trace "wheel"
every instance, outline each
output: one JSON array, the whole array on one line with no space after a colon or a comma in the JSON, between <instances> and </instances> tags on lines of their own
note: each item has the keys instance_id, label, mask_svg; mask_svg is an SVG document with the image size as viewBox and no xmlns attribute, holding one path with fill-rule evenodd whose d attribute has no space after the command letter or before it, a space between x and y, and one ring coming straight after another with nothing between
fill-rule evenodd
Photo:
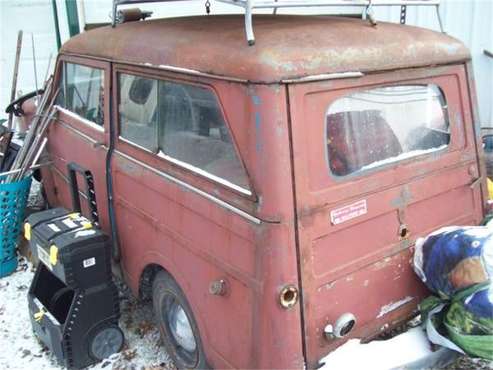
<instances>
[{"instance_id":1,"label":"wheel","mask_svg":"<svg viewBox=\"0 0 493 370\"><path fill-rule=\"evenodd\" d=\"M168 273L161 271L156 276L153 282L153 304L154 312L161 334L165 348L178 369L206 369L210 367L207 364L198 329L192 312L185 296L176 282Z\"/></svg>"},{"instance_id":2,"label":"wheel","mask_svg":"<svg viewBox=\"0 0 493 370\"><path fill-rule=\"evenodd\" d=\"M124 336L120 328L115 325L111 325L98 329L91 339L89 346L91 356L96 360L101 361L109 357L113 354L118 352L122 349L124 342Z\"/></svg>"}]
</instances>

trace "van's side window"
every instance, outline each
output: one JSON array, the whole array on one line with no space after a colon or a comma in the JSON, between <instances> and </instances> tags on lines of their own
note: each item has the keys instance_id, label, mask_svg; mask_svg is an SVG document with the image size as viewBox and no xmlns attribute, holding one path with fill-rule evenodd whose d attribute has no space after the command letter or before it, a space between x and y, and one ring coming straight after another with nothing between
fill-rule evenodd
<instances>
[{"instance_id":1,"label":"van's side window","mask_svg":"<svg viewBox=\"0 0 493 370\"><path fill-rule=\"evenodd\" d=\"M62 67L62 75L60 81L60 91L57 100L58 105L100 126L103 126L104 120L104 70L71 63L64 63Z\"/></svg>"},{"instance_id":2,"label":"van's side window","mask_svg":"<svg viewBox=\"0 0 493 370\"><path fill-rule=\"evenodd\" d=\"M124 74L119 74L119 96L120 136L124 139L169 160L222 183L234 185L246 190L249 190L248 179L245 170L236 152L216 96L212 90L200 86L146 78Z\"/></svg>"},{"instance_id":3,"label":"van's side window","mask_svg":"<svg viewBox=\"0 0 493 370\"><path fill-rule=\"evenodd\" d=\"M445 148L450 142L449 120L445 97L437 85L407 85L378 88L355 93L341 98L331 104L326 114L326 135L330 170L334 176L344 176L357 172L371 169L412 157L425 154Z\"/></svg>"},{"instance_id":4,"label":"van's side window","mask_svg":"<svg viewBox=\"0 0 493 370\"><path fill-rule=\"evenodd\" d=\"M153 152L158 152L158 136L156 132L157 126L157 80L121 74L119 77L119 92L120 96L119 105L120 133L121 137L130 141L135 144Z\"/></svg>"}]
</instances>

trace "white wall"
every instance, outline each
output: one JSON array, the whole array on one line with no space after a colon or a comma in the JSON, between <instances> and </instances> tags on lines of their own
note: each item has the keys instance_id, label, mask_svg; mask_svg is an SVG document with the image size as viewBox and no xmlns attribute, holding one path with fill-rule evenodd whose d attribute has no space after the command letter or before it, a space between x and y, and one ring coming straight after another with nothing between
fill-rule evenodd
<instances>
[{"instance_id":1,"label":"white wall","mask_svg":"<svg viewBox=\"0 0 493 370\"><path fill-rule=\"evenodd\" d=\"M0 55L0 108L5 107L9 99L17 33L18 28L25 30L25 38L19 80L19 89L26 92L34 90L34 78L31 48L31 32L35 37L38 66L38 80L42 80L45 73L49 54L56 53L56 45L51 0L0 0L0 38L1 42ZM493 50L493 0L442 0L441 12L445 28L448 33L460 39L470 47L472 53L478 90L481 122L484 126L493 126L493 59L484 55L483 49ZM155 11L153 18L192 15L205 15L205 1L195 1L191 0L177 3L141 4L140 8ZM85 21L89 23L109 22L112 0L77 0L81 29ZM431 8L422 7L418 9L410 7L408 11L408 24L411 24L438 30L438 23L435 11ZM63 42L68 38L68 29L65 4L65 0L57 0L61 32ZM400 11L398 7L392 8L377 8L376 14L378 19L398 22ZM355 10L346 8L340 9L328 8L283 10L279 13L330 13ZM239 9L211 0L212 14L236 13Z\"/></svg>"},{"instance_id":2,"label":"white wall","mask_svg":"<svg viewBox=\"0 0 493 370\"><path fill-rule=\"evenodd\" d=\"M478 94L478 100L480 111L480 120L483 126L493 127L493 59L484 54L485 49L493 52L493 0L443 0L440 10L445 30L448 34L461 40L468 46L471 51ZM408 10L408 24L439 30L437 18L432 10L421 7ZM397 22L399 18L399 11L392 12L387 9L382 9L378 15L381 19L387 19Z\"/></svg>"},{"instance_id":3,"label":"white wall","mask_svg":"<svg viewBox=\"0 0 493 370\"><path fill-rule=\"evenodd\" d=\"M42 83L47 70L49 59L52 54L51 69L54 66L57 50L51 0L0 0L0 119L4 116L4 109L10 100L18 30L24 30L23 41L18 79L18 91L25 93L33 91L35 86L32 40L34 38L38 83L38 87L42 88ZM64 0L58 0L59 14L61 21L61 33L67 40L68 34L68 26L64 20L66 16Z\"/></svg>"}]
</instances>

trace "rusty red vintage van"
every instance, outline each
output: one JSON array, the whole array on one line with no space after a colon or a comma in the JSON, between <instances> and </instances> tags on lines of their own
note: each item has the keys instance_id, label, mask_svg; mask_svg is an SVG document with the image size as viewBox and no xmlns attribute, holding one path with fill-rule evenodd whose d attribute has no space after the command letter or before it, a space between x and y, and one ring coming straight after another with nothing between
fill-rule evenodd
<instances>
[{"instance_id":1,"label":"rusty red vintage van","mask_svg":"<svg viewBox=\"0 0 493 370\"><path fill-rule=\"evenodd\" d=\"M375 27L367 21L348 17L268 15L255 16L255 45L248 46L244 38L244 18L232 15L135 21L96 29L72 38L60 50L54 80L60 91L57 100L58 117L49 130L49 152L53 165L42 172L49 205L71 207L68 164L75 163L93 177L94 192L80 194L93 201L84 210L89 217L96 210L100 227L112 236L113 258L133 292L144 299L151 299L167 351L179 368L269 368L290 369L316 368L320 359L350 338L372 338L411 317L426 292L410 266L415 239L448 224L479 224L485 213L485 184L470 55L462 43L444 34L398 24L380 23Z\"/></svg>"}]
</instances>

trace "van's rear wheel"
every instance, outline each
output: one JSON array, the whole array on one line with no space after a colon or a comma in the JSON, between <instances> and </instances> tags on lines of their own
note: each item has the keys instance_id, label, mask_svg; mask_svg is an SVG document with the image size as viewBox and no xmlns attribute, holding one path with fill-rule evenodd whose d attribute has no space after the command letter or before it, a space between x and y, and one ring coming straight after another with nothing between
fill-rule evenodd
<instances>
[{"instance_id":1,"label":"van's rear wheel","mask_svg":"<svg viewBox=\"0 0 493 370\"><path fill-rule=\"evenodd\" d=\"M199 333L193 314L183 292L173 278L166 271L161 271L156 276L153 283L153 303L154 313L158 323L165 348L175 364L180 369L203 369L208 368Z\"/></svg>"}]
</instances>

